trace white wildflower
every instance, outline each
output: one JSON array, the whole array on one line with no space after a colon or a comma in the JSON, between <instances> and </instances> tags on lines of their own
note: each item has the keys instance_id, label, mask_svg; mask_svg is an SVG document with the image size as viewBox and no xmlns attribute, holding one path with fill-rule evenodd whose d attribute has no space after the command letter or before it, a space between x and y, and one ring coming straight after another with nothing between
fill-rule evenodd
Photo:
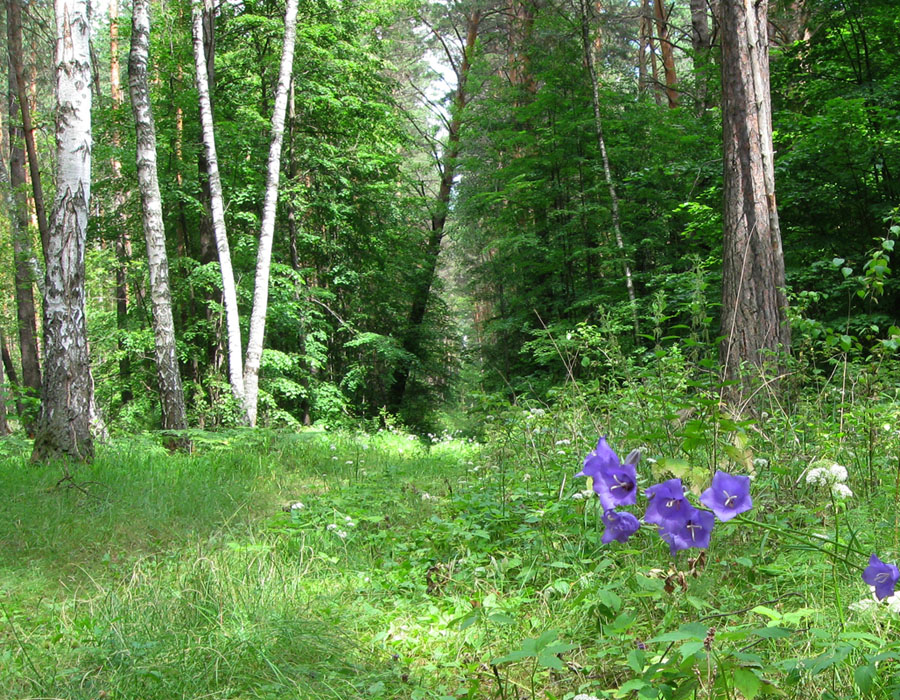
<instances>
[{"instance_id":1,"label":"white wildflower","mask_svg":"<svg viewBox=\"0 0 900 700\"><path fill-rule=\"evenodd\" d=\"M877 601L871 598L866 598L849 604L848 609L854 612L863 612L869 610L877 605Z\"/></svg>"},{"instance_id":2,"label":"white wildflower","mask_svg":"<svg viewBox=\"0 0 900 700\"><path fill-rule=\"evenodd\" d=\"M337 525L333 523L329 524L328 524L326 528L327 531L332 531L337 529Z\"/></svg>"},{"instance_id":3,"label":"white wildflower","mask_svg":"<svg viewBox=\"0 0 900 700\"><path fill-rule=\"evenodd\" d=\"M566 454L565 450L561 449L559 451L558 449L556 453L559 455L564 455Z\"/></svg>"},{"instance_id":4,"label":"white wildflower","mask_svg":"<svg viewBox=\"0 0 900 700\"><path fill-rule=\"evenodd\" d=\"M532 476L528 473L527 473L522 476L522 480L525 481L530 481L531 477Z\"/></svg>"},{"instance_id":5,"label":"white wildflower","mask_svg":"<svg viewBox=\"0 0 900 700\"><path fill-rule=\"evenodd\" d=\"M836 483L832 485L832 492L835 497L842 500L852 497L853 493L851 489L842 483Z\"/></svg>"},{"instance_id":6,"label":"white wildflower","mask_svg":"<svg viewBox=\"0 0 900 700\"><path fill-rule=\"evenodd\" d=\"M331 451L335 451L336 450L336 446L333 444L332 443L329 447Z\"/></svg>"},{"instance_id":7,"label":"white wildflower","mask_svg":"<svg viewBox=\"0 0 900 700\"><path fill-rule=\"evenodd\" d=\"M336 456L331 457L332 461L338 461L338 457Z\"/></svg>"},{"instance_id":8,"label":"white wildflower","mask_svg":"<svg viewBox=\"0 0 900 700\"><path fill-rule=\"evenodd\" d=\"M819 467L808 471L806 477L806 483L816 485L822 484L821 485L827 484L827 476L828 472L825 468Z\"/></svg>"},{"instance_id":9,"label":"white wildflower","mask_svg":"<svg viewBox=\"0 0 900 700\"><path fill-rule=\"evenodd\" d=\"M586 497L585 496L583 492L577 491L570 497L574 500L582 500Z\"/></svg>"},{"instance_id":10,"label":"white wildflower","mask_svg":"<svg viewBox=\"0 0 900 700\"><path fill-rule=\"evenodd\" d=\"M421 499L424 501L433 500L434 497L429 493L424 491L421 495Z\"/></svg>"},{"instance_id":11,"label":"white wildflower","mask_svg":"<svg viewBox=\"0 0 900 700\"><path fill-rule=\"evenodd\" d=\"M572 442L568 439L560 439L555 442L555 445L558 446L564 445L568 445Z\"/></svg>"},{"instance_id":12,"label":"white wildflower","mask_svg":"<svg viewBox=\"0 0 900 700\"><path fill-rule=\"evenodd\" d=\"M894 614L900 615L900 595L895 594L885 599L884 603L885 602L889 611Z\"/></svg>"},{"instance_id":13,"label":"white wildflower","mask_svg":"<svg viewBox=\"0 0 900 700\"><path fill-rule=\"evenodd\" d=\"M351 516L345 516L345 518L346 526L350 527L354 527L355 526L355 522L353 521Z\"/></svg>"},{"instance_id":14,"label":"white wildflower","mask_svg":"<svg viewBox=\"0 0 900 700\"><path fill-rule=\"evenodd\" d=\"M343 530L339 530L335 532L339 538L344 539L347 537L347 532Z\"/></svg>"},{"instance_id":15,"label":"white wildflower","mask_svg":"<svg viewBox=\"0 0 900 700\"><path fill-rule=\"evenodd\" d=\"M291 511L297 511L301 510L305 507L303 503L301 502L294 502L296 503L292 503L290 507Z\"/></svg>"},{"instance_id":16,"label":"white wildflower","mask_svg":"<svg viewBox=\"0 0 900 700\"><path fill-rule=\"evenodd\" d=\"M354 464L353 460L348 460L344 463L347 465L351 465Z\"/></svg>"},{"instance_id":17,"label":"white wildflower","mask_svg":"<svg viewBox=\"0 0 900 700\"><path fill-rule=\"evenodd\" d=\"M829 469L832 477L835 482L844 482L848 479L848 474L847 470L844 466L834 463Z\"/></svg>"},{"instance_id":18,"label":"white wildflower","mask_svg":"<svg viewBox=\"0 0 900 700\"><path fill-rule=\"evenodd\" d=\"M769 460L764 458L755 458L753 461L754 466L760 468L766 468L769 464Z\"/></svg>"}]
</instances>

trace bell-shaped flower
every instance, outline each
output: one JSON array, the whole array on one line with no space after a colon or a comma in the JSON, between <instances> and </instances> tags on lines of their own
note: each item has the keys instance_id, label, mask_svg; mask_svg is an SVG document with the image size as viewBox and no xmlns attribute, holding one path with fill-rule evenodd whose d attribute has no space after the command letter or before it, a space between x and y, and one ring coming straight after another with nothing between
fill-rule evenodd
<instances>
[{"instance_id":1,"label":"bell-shaped flower","mask_svg":"<svg viewBox=\"0 0 900 700\"><path fill-rule=\"evenodd\" d=\"M605 530L602 538L602 542L607 544L613 541L626 542L640 527L640 522L635 516L628 512L619 512L612 510L606 510L602 517L605 526Z\"/></svg>"},{"instance_id":2,"label":"bell-shaped flower","mask_svg":"<svg viewBox=\"0 0 900 700\"><path fill-rule=\"evenodd\" d=\"M752 500L750 496L750 480L748 476L733 476L721 471L716 471L710 487L701 494L700 501L703 505L712 510L716 517L724 522L752 508Z\"/></svg>"},{"instance_id":3,"label":"bell-shaped flower","mask_svg":"<svg viewBox=\"0 0 900 700\"><path fill-rule=\"evenodd\" d=\"M713 513L693 508L688 504L689 511L685 515L683 522L671 521L660 528L660 535L670 546L670 552L673 556L678 551L691 548L699 548L704 549L708 547L715 520Z\"/></svg>"},{"instance_id":4,"label":"bell-shaped flower","mask_svg":"<svg viewBox=\"0 0 900 700\"><path fill-rule=\"evenodd\" d=\"M875 597L882 600L893 595L897 584L900 579L900 571L896 565L886 563L882 561L873 553L870 557L869 564L864 571L862 575L864 582L875 588Z\"/></svg>"},{"instance_id":5,"label":"bell-shaped flower","mask_svg":"<svg viewBox=\"0 0 900 700\"><path fill-rule=\"evenodd\" d=\"M644 520L649 523L655 524L665 529L669 529L673 526L684 523L687 517L694 509L685 498L683 486L680 479L674 478L647 488L644 493L650 501L645 514Z\"/></svg>"},{"instance_id":6,"label":"bell-shaped flower","mask_svg":"<svg viewBox=\"0 0 900 700\"><path fill-rule=\"evenodd\" d=\"M624 464L616 467L604 469L594 476L593 483L593 490L597 493L604 511L610 510L622 506L635 504L637 492L636 481L636 471L633 464Z\"/></svg>"},{"instance_id":7,"label":"bell-shaped flower","mask_svg":"<svg viewBox=\"0 0 900 700\"><path fill-rule=\"evenodd\" d=\"M605 437L601 436L595 448L585 457L583 468L575 477L588 476L596 479L600 472L621 467L620 461L617 455L608 444Z\"/></svg>"}]
</instances>

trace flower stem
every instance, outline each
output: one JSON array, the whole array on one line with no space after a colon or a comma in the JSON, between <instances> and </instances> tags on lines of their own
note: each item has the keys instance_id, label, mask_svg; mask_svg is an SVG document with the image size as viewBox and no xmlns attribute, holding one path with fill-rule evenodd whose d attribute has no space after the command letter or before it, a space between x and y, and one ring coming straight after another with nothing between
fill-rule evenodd
<instances>
[{"instance_id":1,"label":"flower stem","mask_svg":"<svg viewBox=\"0 0 900 700\"><path fill-rule=\"evenodd\" d=\"M864 567L853 563L843 557L838 555L836 551L826 549L786 529L756 520L750 520L740 515L733 519L745 524L758 527L773 532L777 533L789 539L792 539L819 551L829 557L842 562L846 565L862 571ZM863 553L848 548L849 551L859 554ZM832 540L821 540L826 543L833 543Z\"/></svg>"}]
</instances>

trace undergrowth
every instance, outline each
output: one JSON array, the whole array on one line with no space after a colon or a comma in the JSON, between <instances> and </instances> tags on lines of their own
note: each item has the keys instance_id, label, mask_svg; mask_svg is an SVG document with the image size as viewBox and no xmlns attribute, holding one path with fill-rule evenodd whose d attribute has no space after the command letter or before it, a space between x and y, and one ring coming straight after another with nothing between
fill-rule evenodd
<instances>
[{"instance_id":1,"label":"undergrowth","mask_svg":"<svg viewBox=\"0 0 900 700\"><path fill-rule=\"evenodd\" d=\"M28 444L15 437L1 444L0 487L4 526L0 534L0 696L12 698L556 698L817 698L900 698L900 613L872 599L859 574L870 551L897 562L900 443L896 378L852 369L854 395L825 377L816 391L777 394L751 418L721 412L715 382L674 352L661 352L650 369L622 378L614 391L570 383L546 404L491 405L480 414L481 442L380 433L273 432L193 433L194 454L168 454L151 435L102 446L95 461L61 484L59 468L27 465ZM646 526L626 543L602 544L601 509L586 480L574 477L601 432L620 454L640 447L639 489L674 475L697 495L717 469L752 476L753 509L739 521L717 524L708 550L691 549L671 556L665 543ZM836 463L846 466L846 493L837 499L827 482L808 478L811 470Z\"/></svg>"}]
</instances>

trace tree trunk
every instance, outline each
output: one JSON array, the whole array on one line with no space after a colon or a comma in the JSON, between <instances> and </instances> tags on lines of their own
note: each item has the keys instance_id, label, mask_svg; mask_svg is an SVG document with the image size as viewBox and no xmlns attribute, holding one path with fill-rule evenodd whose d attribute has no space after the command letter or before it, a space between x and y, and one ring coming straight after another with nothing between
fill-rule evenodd
<instances>
[{"instance_id":1,"label":"tree trunk","mask_svg":"<svg viewBox=\"0 0 900 700\"><path fill-rule=\"evenodd\" d=\"M790 330L786 320L785 271L775 196L767 34L767 8L765 0L721 0L724 159L724 228L722 334L725 338L720 350L725 377L732 379L740 376L741 364L746 362L759 368L768 361L767 353L790 350Z\"/></svg>"},{"instance_id":2,"label":"tree trunk","mask_svg":"<svg viewBox=\"0 0 900 700\"><path fill-rule=\"evenodd\" d=\"M44 337L45 361L41 411L37 424L32 461L44 461L65 457L81 461L92 459L91 410L93 399L85 321L85 245L90 197L91 97L90 17L88 0L56 0L57 50L57 191L47 251L44 302Z\"/></svg>"},{"instance_id":3,"label":"tree trunk","mask_svg":"<svg viewBox=\"0 0 900 700\"><path fill-rule=\"evenodd\" d=\"M251 314L244 374L244 386L245 408L249 424L255 427L257 415L259 373L265 330L272 248L277 207L281 155L286 111L291 84L296 30L298 0L287 0L283 46L272 121L266 185L256 270L253 305Z\"/></svg>"},{"instance_id":4,"label":"tree trunk","mask_svg":"<svg viewBox=\"0 0 900 700\"><path fill-rule=\"evenodd\" d=\"M149 0L133 0L131 49L129 59L129 85L136 132L137 174L143 209L143 224L147 251L157 372L162 413L162 428L170 430L185 430L187 425L184 397L176 350L161 199L157 170L156 134L150 99L147 73L150 25Z\"/></svg>"},{"instance_id":5,"label":"tree trunk","mask_svg":"<svg viewBox=\"0 0 900 700\"><path fill-rule=\"evenodd\" d=\"M15 367L12 361L6 336L0 326L0 356L5 373L8 380L13 386L18 385L18 380ZM15 392L15 397L16 413L21 418L24 412L19 392Z\"/></svg>"},{"instance_id":6,"label":"tree trunk","mask_svg":"<svg viewBox=\"0 0 900 700\"><path fill-rule=\"evenodd\" d=\"M10 432L7 420L7 394L5 376L2 366L0 363L0 436L4 436L9 435Z\"/></svg>"},{"instance_id":7,"label":"tree trunk","mask_svg":"<svg viewBox=\"0 0 900 700\"><path fill-rule=\"evenodd\" d=\"M240 328L235 283L225 225L223 197L217 159L203 35L203 12L200 0L192 0L192 27L197 86L199 95L203 139L208 169L211 207L213 226L221 272L227 332L229 379L233 396L243 410L243 397L244 393Z\"/></svg>"},{"instance_id":8,"label":"tree trunk","mask_svg":"<svg viewBox=\"0 0 900 700\"><path fill-rule=\"evenodd\" d=\"M15 73L16 91L22 118L36 216L42 244L43 255L46 259L50 233L45 208L32 121L30 105L26 92L26 81L22 40L21 10L22 0L8 0L8 48L10 73Z\"/></svg>"},{"instance_id":9,"label":"tree trunk","mask_svg":"<svg viewBox=\"0 0 900 700\"><path fill-rule=\"evenodd\" d=\"M669 108L678 107L679 94L676 88L677 84L673 47L669 39L668 20L665 9L664 0L653 0L654 11L665 76L666 92Z\"/></svg>"},{"instance_id":10,"label":"tree trunk","mask_svg":"<svg viewBox=\"0 0 900 700\"><path fill-rule=\"evenodd\" d=\"M4 166L0 163L1 176L4 184L4 203L9 215L15 270L15 288L18 332L24 385L37 397L41 391L41 375L37 336L37 317L34 296L34 271L31 263L33 257L28 232L28 208L26 191L25 152L21 145L24 139L23 130L17 126L19 111L17 99L18 87L16 71L8 70L9 90L9 155L10 171L8 175ZM9 44L10 52L16 42L12 32L16 21L10 17L15 2L11 2L7 5ZM26 431L32 433L32 420L24 419ZM14 62L10 56L10 66Z\"/></svg>"},{"instance_id":11,"label":"tree trunk","mask_svg":"<svg viewBox=\"0 0 900 700\"><path fill-rule=\"evenodd\" d=\"M702 114L708 107L707 100L711 42L706 0L690 0L691 20L692 29L691 34L694 69L696 84L696 106L698 114Z\"/></svg>"},{"instance_id":12,"label":"tree trunk","mask_svg":"<svg viewBox=\"0 0 900 700\"><path fill-rule=\"evenodd\" d=\"M605 179L610 196L612 221L615 238L622 260L627 290L632 313L633 329L636 338L639 333L639 326L636 299L631 270L625 250L620 221L619 201L612 176L603 133L599 101L599 92L592 47L590 40L589 11L586 0L580 0L581 28L582 44L584 60L591 86L592 102L595 126L595 134L602 161Z\"/></svg>"},{"instance_id":13,"label":"tree trunk","mask_svg":"<svg viewBox=\"0 0 900 700\"><path fill-rule=\"evenodd\" d=\"M467 16L465 40L462 50L461 62L456 70L457 84L448 131L447 142L440 167L441 175L438 193L431 216L430 231L426 244L423 265L419 272L418 282L414 288L413 296L402 347L411 358L417 358L421 352L420 334L436 271L456 173L456 164L460 150L460 132L464 110L468 101L467 82L473 53L478 36L482 16L480 10L474 10ZM389 394L389 401L393 410L398 410L402 404L412 367L408 360L397 369Z\"/></svg>"},{"instance_id":14,"label":"tree trunk","mask_svg":"<svg viewBox=\"0 0 900 700\"><path fill-rule=\"evenodd\" d=\"M134 398L129 383L131 371L129 355L122 337L127 330L128 300L127 270L132 251L129 227L124 211L125 199L124 188L117 188L113 195L113 213L119 221L118 232L115 243L115 250L117 262L115 275L116 323L119 336L117 344L120 355L119 364L119 380L122 387L121 396L123 404ZM118 34L119 10L118 0L110 0L109 7L110 59L110 91L113 104L117 109L123 105L124 97L121 89ZM121 181L122 175L121 162L117 152L111 159L112 170L117 181ZM117 124L114 119L112 131L113 143L117 150L122 144Z\"/></svg>"}]
</instances>

